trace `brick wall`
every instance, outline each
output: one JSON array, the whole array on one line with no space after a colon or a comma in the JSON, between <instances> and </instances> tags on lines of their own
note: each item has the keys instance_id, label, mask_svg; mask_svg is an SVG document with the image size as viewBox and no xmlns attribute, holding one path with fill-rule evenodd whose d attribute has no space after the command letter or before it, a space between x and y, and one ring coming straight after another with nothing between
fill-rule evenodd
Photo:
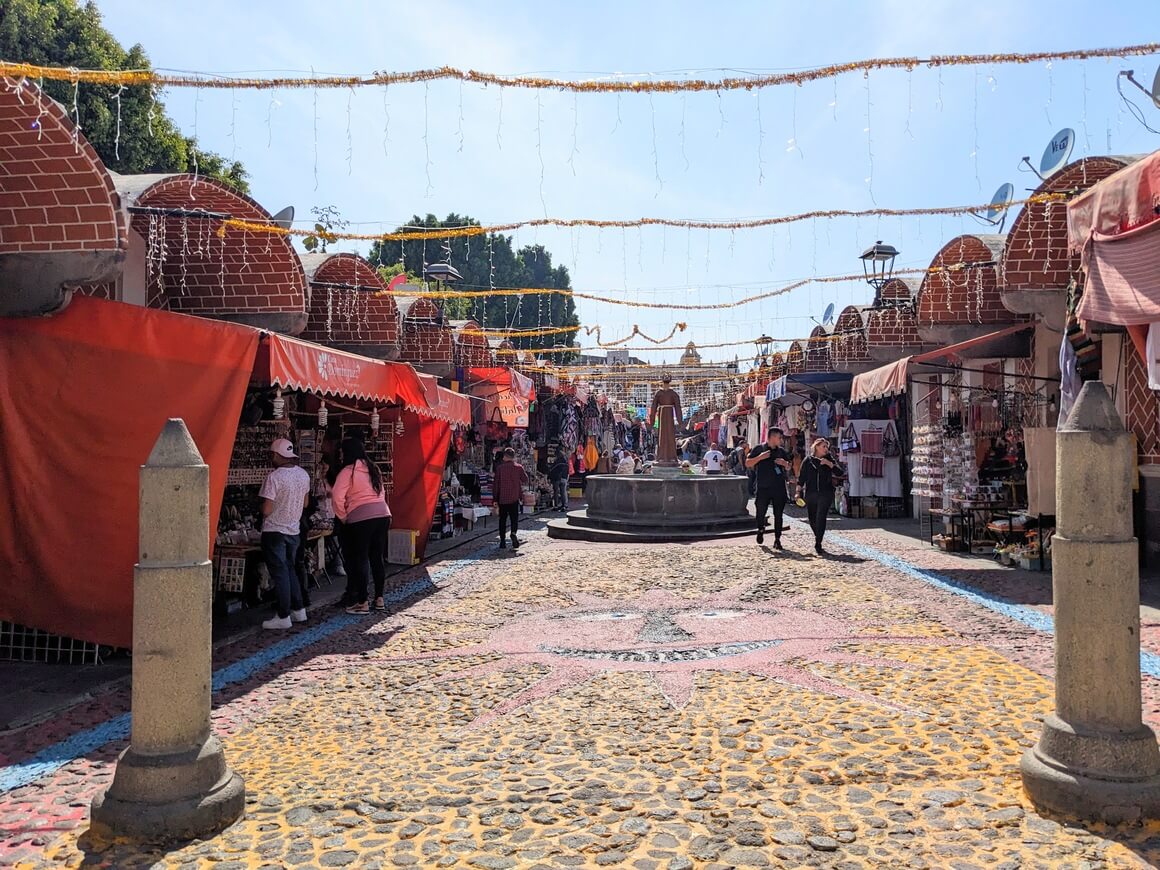
<instances>
[{"instance_id":1,"label":"brick wall","mask_svg":"<svg viewBox=\"0 0 1160 870\"><path fill-rule=\"evenodd\" d=\"M869 361L868 339L861 309L855 306L847 306L840 314L834 325L834 333L838 336L833 342L831 352L832 360L839 364L850 364Z\"/></svg>"},{"instance_id":2,"label":"brick wall","mask_svg":"<svg viewBox=\"0 0 1160 870\"><path fill-rule=\"evenodd\" d=\"M995 235L964 235L956 238L943 247L933 260L930 269L936 269L924 277L918 296L918 321L921 326L972 324L999 324L1016 323L1025 318L1013 314L1006 309L1000 298L998 278L998 263L1004 248L1004 237ZM993 263L984 267L972 264Z\"/></svg>"},{"instance_id":3,"label":"brick wall","mask_svg":"<svg viewBox=\"0 0 1160 870\"><path fill-rule=\"evenodd\" d=\"M917 288L914 281L900 278L892 278L883 285L878 297L884 301L902 302L910 303L916 295Z\"/></svg>"},{"instance_id":4,"label":"brick wall","mask_svg":"<svg viewBox=\"0 0 1160 870\"><path fill-rule=\"evenodd\" d=\"M812 332L806 344L805 361L805 371L811 373L832 372L831 346L832 343L828 333L824 327L818 326Z\"/></svg>"},{"instance_id":5,"label":"brick wall","mask_svg":"<svg viewBox=\"0 0 1160 870\"><path fill-rule=\"evenodd\" d=\"M1069 257L1067 249L1066 201L1030 204L1025 206L1016 219L1007 238L1001 269L1001 281L1006 288L1015 290L1032 289L1058 290L1066 287L1079 268L1079 256ZM1126 165L1126 160L1114 157L1093 157L1072 163L1040 185L1035 194L1081 191L1088 188Z\"/></svg>"},{"instance_id":6,"label":"brick wall","mask_svg":"<svg viewBox=\"0 0 1160 870\"><path fill-rule=\"evenodd\" d=\"M492 362L490 346L487 339L478 323L474 321L467 321L454 333L454 347L453 356L455 365L459 367L490 367Z\"/></svg>"},{"instance_id":7,"label":"brick wall","mask_svg":"<svg viewBox=\"0 0 1160 870\"><path fill-rule=\"evenodd\" d=\"M888 309L875 309L868 314L866 330L868 345L878 347L914 347L922 343L917 330L917 319L909 309Z\"/></svg>"},{"instance_id":8,"label":"brick wall","mask_svg":"<svg viewBox=\"0 0 1160 870\"><path fill-rule=\"evenodd\" d=\"M790 374L799 374L805 372L806 362L806 356L802 343L794 340L791 344L787 354L787 372Z\"/></svg>"},{"instance_id":9,"label":"brick wall","mask_svg":"<svg viewBox=\"0 0 1160 870\"><path fill-rule=\"evenodd\" d=\"M208 316L244 313L304 314L306 310L306 280L301 263L286 237L231 229L219 237L220 220L206 218L184 218L135 213L131 226L145 240L148 306ZM186 174L168 176L145 190L134 204L149 208L198 209L247 220L266 221L270 216L260 205L217 182Z\"/></svg>"},{"instance_id":10,"label":"brick wall","mask_svg":"<svg viewBox=\"0 0 1160 870\"><path fill-rule=\"evenodd\" d=\"M1140 465L1160 465L1160 395L1148 387L1146 371L1143 360L1133 344L1125 342L1127 346L1123 349L1124 363L1124 404L1127 428L1136 436Z\"/></svg>"},{"instance_id":11,"label":"brick wall","mask_svg":"<svg viewBox=\"0 0 1160 870\"><path fill-rule=\"evenodd\" d=\"M127 245L124 221L109 173L83 135L76 133L73 123L59 104L41 94L34 84L0 77L0 254L61 251L110 250Z\"/></svg>"},{"instance_id":12,"label":"brick wall","mask_svg":"<svg viewBox=\"0 0 1160 870\"><path fill-rule=\"evenodd\" d=\"M311 276L310 302L307 325L300 337L324 344L338 344L356 349L360 344L370 348L380 348L386 345L397 346L399 340L400 320L395 300L390 296L376 296L375 291L385 291L385 286L372 266L360 256L348 253L337 253L327 257ZM351 285L356 290L321 285Z\"/></svg>"},{"instance_id":13,"label":"brick wall","mask_svg":"<svg viewBox=\"0 0 1160 870\"><path fill-rule=\"evenodd\" d=\"M440 323L441 312L432 300L420 297L411 302L402 315L400 337L400 360L417 364L452 365L454 357L452 329L445 323Z\"/></svg>"}]
</instances>

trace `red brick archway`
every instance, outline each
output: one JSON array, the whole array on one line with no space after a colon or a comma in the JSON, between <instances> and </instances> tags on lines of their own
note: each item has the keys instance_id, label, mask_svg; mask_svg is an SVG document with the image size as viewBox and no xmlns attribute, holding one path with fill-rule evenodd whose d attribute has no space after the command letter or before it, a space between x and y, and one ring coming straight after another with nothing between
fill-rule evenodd
<instances>
[{"instance_id":1,"label":"red brick archway","mask_svg":"<svg viewBox=\"0 0 1160 870\"><path fill-rule=\"evenodd\" d=\"M800 374L805 372L806 368L806 355L802 343L796 340L791 343L787 353L786 358L787 374Z\"/></svg>"},{"instance_id":2,"label":"red brick archway","mask_svg":"<svg viewBox=\"0 0 1160 870\"><path fill-rule=\"evenodd\" d=\"M401 321L400 346L400 360L418 365L449 367L453 366L453 340L450 326L444 320L442 311L434 301L425 297L397 297L397 303Z\"/></svg>"},{"instance_id":3,"label":"red brick archway","mask_svg":"<svg viewBox=\"0 0 1160 870\"><path fill-rule=\"evenodd\" d=\"M829 332L825 326L817 325L812 331L806 345L805 358L805 371L811 373L832 372L832 342Z\"/></svg>"},{"instance_id":4,"label":"red brick archway","mask_svg":"<svg viewBox=\"0 0 1160 870\"><path fill-rule=\"evenodd\" d=\"M884 308L870 311L867 317L867 351L871 359L877 362L893 361L905 356L919 351L925 346L919 334L917 318L910 308Z\"/></svg>"},{"instance_id":5,"label":"red brick archway","mask_svg":"<svg viewBox=\"0 0 1160 870\"><path fill-rule=\"evenodd\" d=\"M244 323L297 336L306 326L306 278L298 256L285 236L223 227L222 216L256 222L269 222L271 215L255 201L214 180L190 174L114 176L123 203L131 212L131 227L144 242L146 301L147 306Z\"/></svg>"},{"instance_id":6,"label":"red brick archway","mask_svg":"<svg viewBox=\"0 0 1160 870\"><path fill-rule=\"evenodd\" d=\"M929 272L924 278L918 294L917 318L920 337L931 343L942 344L960 341L993 331L1000 325L1016 323L1026 318L1012 314L1003 304L1000 296L998 274L1006 240L1004 236L989 234L961 235L947 243L932 260Z\"/></svg>"},{"instance_id":7,"label":"red brick archway","mask_svg":"<svg viewBox=\"0 0 1160 870\"><path fill-rule=\"evenodd\" d=\"M386 286L372 265L362 257L352 253L309 253L301 255L301 262L310 287L310 299L307 324L300 337L374 358L393 359L399 355L399 313L394 298L385 294Z\"/></svg>"},{"instance_id":8,"label":"red brick archway","mask_svg":"<svg viewBox=\"0 0 1160 870\"><path fill-rule=\"evenodd\" d=\"M0 77L0 315L26 315L50 312L66 304L70 290L88 284L113 280L123 262L127 245L125 224L111 176L98 156L59 104L46 96L31 82Z\"/></svg>"},{"instance_id":9,"label":"red brick archway","mask_svg":"<svg viewBox=\"0 0 1160 870\"><path fill-rule=\"evenodd\" d=\"M870 309L852 305L844 308L835 321L831 352L832 363L836 371L849 372L863 371L873 366L870 358L866 326Z\"/></svg>"},{"instance_id":10,"label":"red brick archway","mask_svg":"<svg viewBox=\"0 0 1160 870\"><path fill-rule=\"evenodd\" d=\"M473 320L452 322L454 345L454 365L462 368L475 367L489 367L491 363L491 351L486 335L479 324Z\"/></svg>"},{"instance_id":11,"label":"red brick archway","mask_svg":"<svg viewBox=\"0 0 1160 870\"><path fill-rule=\"evenodd\" d=\"M1016 219L1007 238L1000 271L1001 292L1004 305L1013 312L1041 315L1056 331L1063 328L1066 287L1079 273L1079 256L1070 256L1068 251L1067 202L1060 200L1026 205ZM1058 193L1070 198L1132 162L1136 158L1116 157L1093 157L1074 162L1050 177L1036 189L1035 194Z\"/></svg>"}]
</instances>

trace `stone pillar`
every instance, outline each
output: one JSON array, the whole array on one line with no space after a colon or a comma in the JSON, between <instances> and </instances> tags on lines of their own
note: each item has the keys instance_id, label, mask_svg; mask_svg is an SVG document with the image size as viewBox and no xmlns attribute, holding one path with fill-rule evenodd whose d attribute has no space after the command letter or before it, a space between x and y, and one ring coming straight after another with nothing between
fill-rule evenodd
<instances>
[{"instance_id":1,"label":"stone pillar","mask_svg":"<svg viewBox=\"0 0 1160 870\"><path fill-rule=\"evenodd\" d=\"M1154 733L1142 721L1137 543L1132 533L1133 446L1103 383L1085 383L1067 419L1057 433L1057 531L1053 541L1053 593L1055 625L1056 711L1047 717L1039 743L1024 755L1021 765L1024 787L1035 805L1067 816L1114 822L1160 817L1160 753Z\"/></svg>"},{"instance_id":2,"label":"stone pillar","mask_svg":"<svg viewBox=\"0 0 1160 870\"><path fill-rule=\"evenodd\" d=\"M662 406L657 409L659 422L657 450L655 466L662 468L674 468L678 467L676 447L675 410L672 406Z\"/></svg>"},{"instance_id":3,"label":"stone pillar","mask_svg":"<svg viewBox=\"0 0 1160 870\"><path fill-rule=\"evenodd\" d=\"M210 729L212 568L209 559L209 471L182 419L168 420L140 474L139 561L134 570L131 744L121 755L109 790L93 799L91 818L94 829L150 841L210 836L237 820L245 809L245 790L242 778L229 769L220 743Z\"/></svg>"}]
</instances>

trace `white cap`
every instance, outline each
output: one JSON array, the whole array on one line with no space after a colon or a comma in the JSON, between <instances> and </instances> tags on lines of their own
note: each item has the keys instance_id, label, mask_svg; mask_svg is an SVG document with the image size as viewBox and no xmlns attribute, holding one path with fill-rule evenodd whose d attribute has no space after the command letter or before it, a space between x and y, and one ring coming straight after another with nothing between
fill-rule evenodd
<instances>
[{"instance_id":1,"label":"white cap","mask_svg":"<svg viewBox=\"0 0 1160 870\"><path fill-rule=\"evenodd\" d=\"M288 439L282 438L275 439L271 446L272 452L284 458L292 459L297 457L292 444Z\"/></svg>"}]
</instances>

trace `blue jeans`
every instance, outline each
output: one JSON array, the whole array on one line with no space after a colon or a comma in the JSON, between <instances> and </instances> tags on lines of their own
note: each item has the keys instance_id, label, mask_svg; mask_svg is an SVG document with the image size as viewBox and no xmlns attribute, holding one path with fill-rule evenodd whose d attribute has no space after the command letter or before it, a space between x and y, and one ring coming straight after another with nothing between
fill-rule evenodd
<instances>
[{"instance_id":1,"label":"blue jeans","mask_svg":"<svg viewBox=\"0 0 1160 870\"><path fill-rule=\"evenodd\" d=\"M278 618L287 618L292 610L299 610L303 608L301 590L295 574L295 562L300 543L300 536L273 532L263 532L261 538L263 555L273 583L276 595Z\"/></svg>"}]
</instances>

